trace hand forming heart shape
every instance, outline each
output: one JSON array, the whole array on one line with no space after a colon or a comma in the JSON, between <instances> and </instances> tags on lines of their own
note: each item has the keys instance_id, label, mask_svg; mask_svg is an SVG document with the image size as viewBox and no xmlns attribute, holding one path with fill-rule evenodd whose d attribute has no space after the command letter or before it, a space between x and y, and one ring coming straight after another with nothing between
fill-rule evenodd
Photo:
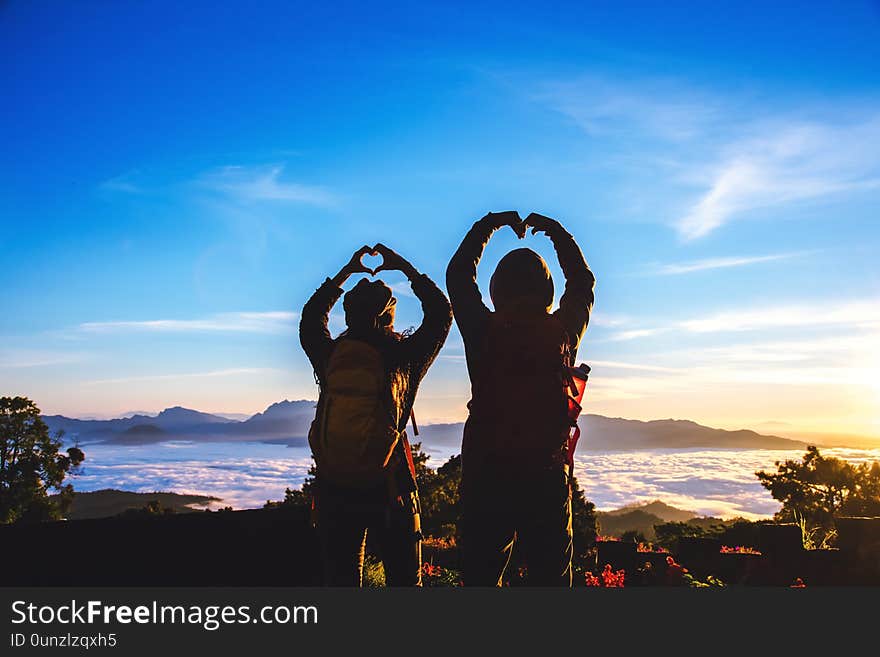
<instances>
[{"instance_id":1,"label":"hand forming heart shape","mask_svg":"<svg viewBox=\"0 0 880 657\"><path fill-rule=\"evenodd\" d=\"M347 277L354 273L366 273L374 276L383 271L400 271L410 278L417 273L410 263L392 249L381 243L371 246L364 245L355 252L343 271ZM364 258L369 258L365 263Z\"/></svg>"},{"instance_id":2,"label":"hand forming heart shape","mask_svg":"<svg viewBox=\"0 0 880 657\"><path fill-rule=\"evenodd\" d=\"M365 251L361 256L360 261L361 265L372 275L376 274L378 269L380 269L384 263L384 257L377 252L370 253Z\"/></svg>"},{"instance_id":3,"label":"hand forming heart shape","mask_svg":"<svg viewBox=\"0 0 880 657\"><path fill-rule=\"evenodd\" d=\"M512 229L519 239L524 239L530 228L533 235L542 232L550 235L559 225L557 221L549 217L534 212L529 214L525 219L521 219L517 211L490 212L486 217L491 217L494 226L499 228L502 226L508 226Z\"/></svg>"}]
</instances>

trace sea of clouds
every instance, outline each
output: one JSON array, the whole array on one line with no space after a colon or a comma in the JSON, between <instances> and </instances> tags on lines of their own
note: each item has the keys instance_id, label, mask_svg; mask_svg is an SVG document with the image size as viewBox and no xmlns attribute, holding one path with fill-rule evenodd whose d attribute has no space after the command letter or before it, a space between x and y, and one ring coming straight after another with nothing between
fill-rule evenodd
<instances>
[{"instance_id":1,"label":"sea of clouds","mask_svg":"<svg viewBox=\"0 0 880 657\"><path fill-rule=\"evenodd\" d=\"M122 446L93 444L84 447L87 457L81 473L72 480L77 490L84 491L112 488L141 492L168 491L216 496L223 500L211 506L231 506L236 509L261 507L266 501L283 499L285 487L299 488L312 462L307 449L259 443L224 443L168 442L154 445ZM754 473L760 469L773 470L776 461L803 456L801 451L696 449L692 450L657 450L626 452L585 452L577 456L576 474L589 499L601 510L612 510L628 504L659 499L673 506L705 515L754 518L771 516L780 506L759 483ZM880 460L880 450L828 449L822 453L853 461ZM436 468L451 455L447 450L428 450L431 465Z\"/></svg>"}]
</instances>

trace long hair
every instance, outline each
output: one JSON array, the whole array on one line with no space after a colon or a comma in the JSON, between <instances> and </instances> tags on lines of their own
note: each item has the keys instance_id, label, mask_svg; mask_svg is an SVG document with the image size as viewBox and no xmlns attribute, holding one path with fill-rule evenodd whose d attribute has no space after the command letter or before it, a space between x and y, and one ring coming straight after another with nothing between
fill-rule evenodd
<instances>
[{"instance_id":1,"label":"long hair","mask_svg":"<svg viewBox=\"0 0 880 657\"><path fill-rule=\"evenodd\" d=\"M347 327L340 337L348 337L365 340L379 347L400 341L405 335L394 330L394 323L396 304L391 288L381 281L373 281L363 278L344 296L343 305Z\"/></svg>"}]
</instances>

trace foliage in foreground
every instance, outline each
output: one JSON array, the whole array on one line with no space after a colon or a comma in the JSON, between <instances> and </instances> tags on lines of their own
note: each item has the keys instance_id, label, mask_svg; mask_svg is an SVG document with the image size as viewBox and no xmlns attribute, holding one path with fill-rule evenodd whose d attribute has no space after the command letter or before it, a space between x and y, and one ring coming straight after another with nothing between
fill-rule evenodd
<instances>
[{"instance_id":1,"label":"foliage in foreground","mask_svg":"<svg viewBox=\"0 0 880 657\"><path fill-rule=\"evenodd\" d=\"M62 518L73 499L73 485L63 483L68 474L74 473L85 457L84 452L75 446L69 448L66 453L62 451L62 433L51 437L48 427L42 419L40 410L33 401L24 397L0 397L0 524L19 522L38 522ZM55 490L56 494L50 496L50 490Z\"/></svg>"},{"instance_id":2,"label":"foliage in foreground","mask_svg":"<svg viewBox=\"0 0 880 657\"><path fill-rule=\"evenodd\" d=\"M757 471L756 475L761 483L783 507L775 514L776 521L801 524L806 537L817 528L829 530L833 527L835 518L841 516L880 516L880 462L855 464L838 458L822 456L816 446L809 446L801 460L776 461L776 472Z\"/></svg>"}]
</instances>

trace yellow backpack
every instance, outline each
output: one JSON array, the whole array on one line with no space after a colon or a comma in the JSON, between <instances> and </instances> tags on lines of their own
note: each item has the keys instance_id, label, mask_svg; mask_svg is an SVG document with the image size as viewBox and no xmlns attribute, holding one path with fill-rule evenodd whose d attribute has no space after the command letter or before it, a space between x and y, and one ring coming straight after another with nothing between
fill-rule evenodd
<instances>
[{"instance_id":1,"label":"yellow backpack","mask_svg":"<svg viewBox=\"0 0 880 657\"><path fill-rule=\"evenodd\" d=\"M389 463L401 436L399 431L400 409L389 409L385 368L382 357L377 349L363 341L347 338L339 341L330 356L322 386L322 411L312 424L309 435L309 442L321 477L334 484L352 487L367 487L376 485L387 479Z\"/></svg>"}]
</instances>

